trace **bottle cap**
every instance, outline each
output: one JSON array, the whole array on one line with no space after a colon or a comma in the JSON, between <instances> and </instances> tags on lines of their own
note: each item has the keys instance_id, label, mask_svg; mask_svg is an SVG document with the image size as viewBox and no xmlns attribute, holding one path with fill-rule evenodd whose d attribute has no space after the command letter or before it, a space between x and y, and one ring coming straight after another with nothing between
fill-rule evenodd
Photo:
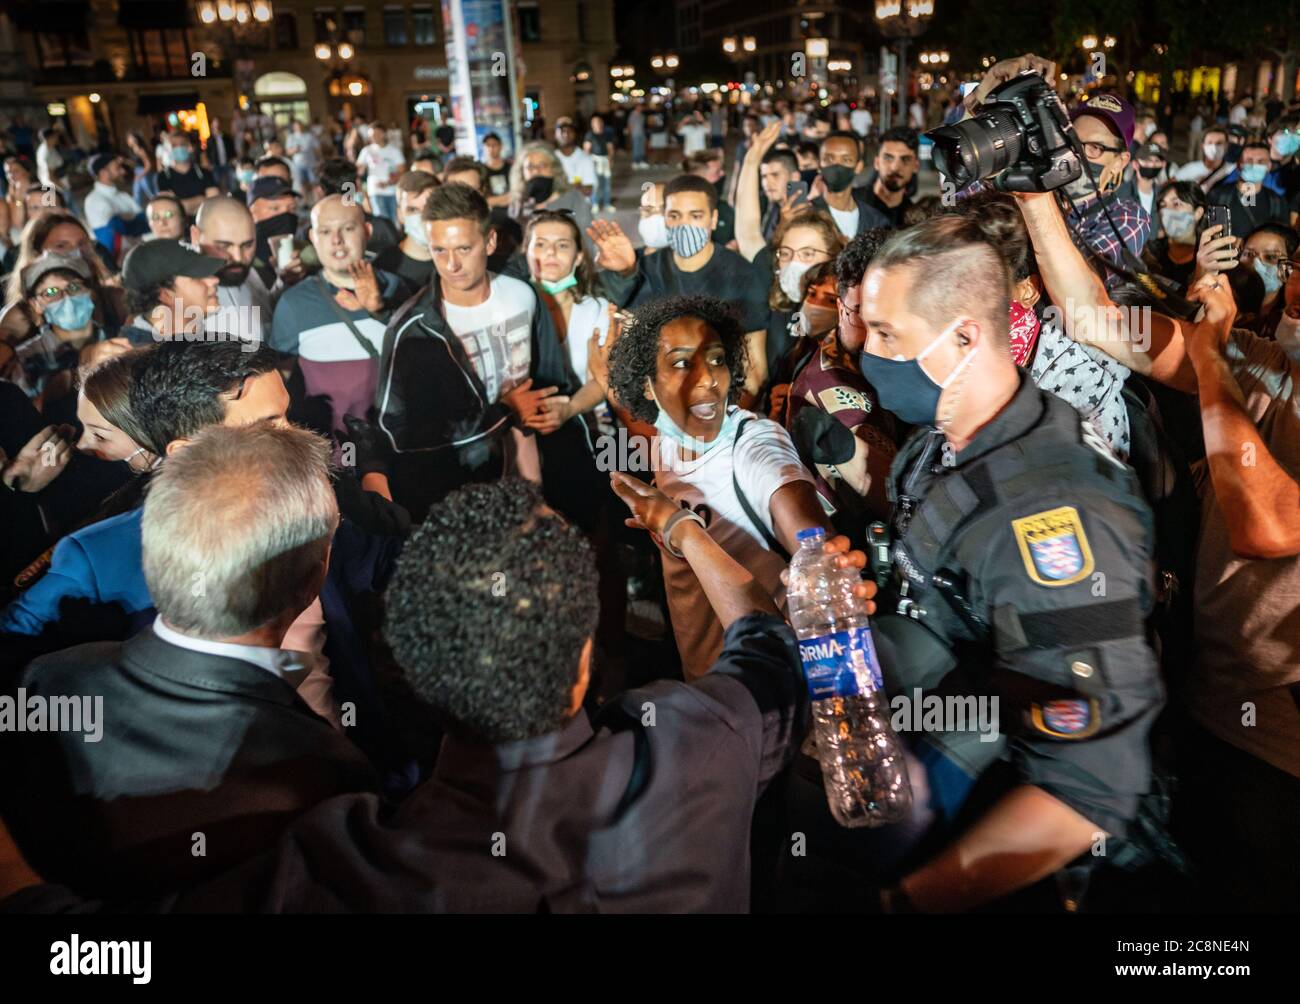
<instances>
[{"instance_id":1,"label":"bottle cap","mask_svg":"<svg viewBox=\"0 0 1300 1004\"><path fill-rule=\"evenodd\" d=\"M797 542L812 538L825 536L825 530L820 527L812 527L798 531L796 538Z\"/></svg>"}]
</instances>

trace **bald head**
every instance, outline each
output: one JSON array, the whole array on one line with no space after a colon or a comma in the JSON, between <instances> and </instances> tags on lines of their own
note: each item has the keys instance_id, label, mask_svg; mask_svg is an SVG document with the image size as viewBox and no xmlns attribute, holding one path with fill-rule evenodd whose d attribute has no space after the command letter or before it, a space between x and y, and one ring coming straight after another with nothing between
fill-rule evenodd
<instances>
[{"instance_id":1,"label":"bald head","mask_svg":"<svg viewBox=\"0 0 1300 1004\"><path fill-rule=\"evenodd\" d=\"M191 241L207 254L224 259L230 263L218 276L222 285L239 285L244 282L255 256L256 238L254 219L248 208L236 199L225 197L213 197L204 201L200 206L191 230Z\"/></svg>"},{"instance_id":2,"label":"bald head","mask_svg":"<svg viewBox=\"0 0 1300 1004\"><path fill-rule=\"evenodd\" d=\"M348 279L349 269L364 258L364 252L371 230L361 206L352 198L340 195L330 195L321 199L312 209L312 225L309 236L328 279L336 285L350 286Z\"/></svg>"}]
</instances>

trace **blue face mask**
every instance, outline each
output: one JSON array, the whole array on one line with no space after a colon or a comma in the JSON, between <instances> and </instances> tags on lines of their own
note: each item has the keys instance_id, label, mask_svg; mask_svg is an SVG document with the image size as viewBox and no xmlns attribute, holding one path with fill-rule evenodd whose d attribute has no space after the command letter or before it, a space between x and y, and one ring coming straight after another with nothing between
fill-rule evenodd
<instances>
[{"instance_id":1,"label":"blue face mask","mask_svg":"<svg viewBox=\"0 0 1300 1004\"><path fill-rule=\"evenodd\" d=\"M95 309L93 298L88 294L80 294L75 296L67 297L46 308L43 314L52 326L67 331L78 331L87 325L90 321Z\"/></svg>"},{"instance_id":2,"label":"blue face mask","mask_svg":"<svg viewBox=\"0 0 1300 1004\"><path fill-rule=\"evenodd\" d=\"M860 356L860 367L864 376L875 388L881 406L909 424L935 427L942 391L954 381L974 357L973 351L968 354L941 385L937 383L921 367L920 360L941 344L961 322L957 321L948 327L912 360L886 359L863 350Z\"/></svg>"},{"instance_id":3,"label":"blue face mask","mask_svg":"<svg viewBox=\"0 0 1300 1004\"><path fill-rule=\"evenodd\" d=\"M171 149L169 154L171 162L175 164L184 164L190 162L192 155L192 151L187 147L175 147Z\"/></svg>"},{"instance_id":4,"label":"blue face mask","mask_svg":"<svg viewBox=\"0 0 1300 1004\"><path fill-rule=\"evenodd\" d=\"M1282 287L1282 280L1277 268L1268 264L1260 257L1255 257L1253 265L1254 269L1264 283L1266 297L1276 293Z\"/></svg>"},{"instance_id":5,"label":"blue face mask","mask_svg":"<svg viewBox=\"0 0 1300 1004\"><path fill-rule=\"evenodd\" d=\"M1242 180L1250 184L1259 184L1264 181L1268 173L1268 166L1259 164L1248 164L1240 166L1240 173Z\"/></svg>"},{"instance_id":6,"label":"blue face mask","mask_svg":"<svg viewBox=\"0 0 1300 1004\"><path fill-rule=\"evenodd\" d=\"M718 434L711 440L706 441L695 438L684 431L669 415L667 410L655 400L659 411L653 424L660 434L678 443L681 448L692 451L698 456L707 453L720 443L734 438L736 425L739 421L739 409L729 405L723 405L727 409Z\"/></svg>"},{"instance_id":7,"label":"blue face mask","mask_svg":"<svg viewBox=\"0 0 1300 1004\"><path fill-rule=\"evenodd\" d=\"M1300 134L1288 131L1276 135L1274 139L1274 147L1279 158L1286 158L1296 153L1300 148Z\"/></svg>"}]
</instances>

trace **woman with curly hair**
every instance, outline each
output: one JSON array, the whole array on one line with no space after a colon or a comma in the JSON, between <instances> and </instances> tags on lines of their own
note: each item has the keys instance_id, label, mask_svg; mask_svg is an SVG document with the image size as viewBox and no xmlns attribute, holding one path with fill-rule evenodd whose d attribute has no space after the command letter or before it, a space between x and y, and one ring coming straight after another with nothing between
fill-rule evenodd
<instances>
[{"instance_id":1,"label":"woman with curly hair","mask_svg":"<svg viewBox=\"0 0 1300 1004\"><path fill-rule=\"evenodd\" d=\"M785 597L779 575L797 546L796 533L808 527L821 527L834 534L817 498L812 479L782 426L736 406L747 370L741 321L725 301L708 295L667 297L644 303L616 341L610 357L610 389L636 418L653 424L658 433L651 448L657 489L678 505L698 513L712 539L747 570L779 604ZM681 557L663 548L664 579L676 641L687 680L701 676L721 652L722 630L691 570Z\"/></svg>"}]
</instances>

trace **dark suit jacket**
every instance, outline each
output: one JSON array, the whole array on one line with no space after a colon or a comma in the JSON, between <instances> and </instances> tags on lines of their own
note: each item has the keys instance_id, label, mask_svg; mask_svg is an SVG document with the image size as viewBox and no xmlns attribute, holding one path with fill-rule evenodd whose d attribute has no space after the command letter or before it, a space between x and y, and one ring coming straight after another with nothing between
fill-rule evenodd
<instances>
[{"instance_id":1,"label":"dark suit jacket","mask_svg":"<svg viewBox=\"0 0 1300 1004\"><path fill-rule=\"evenodd\" d=\"M101 739L90 743L83 732L30 732L12 735L10 754L18 760L14 818L16 837L36 868L88 894L118 895L170 889L216 874L270 847L284 828L302 812L335 794L377 790L378 780L366 757L344 736L308 709L291 685L260 666L230 658L194 652L160 640L150 628L123 643L92 643L45 656L30 665L20 681L27 697L85 696L102 699ZM196 856L197 834L202 834L205 853Z\"/></svg>"}]
</instances>

